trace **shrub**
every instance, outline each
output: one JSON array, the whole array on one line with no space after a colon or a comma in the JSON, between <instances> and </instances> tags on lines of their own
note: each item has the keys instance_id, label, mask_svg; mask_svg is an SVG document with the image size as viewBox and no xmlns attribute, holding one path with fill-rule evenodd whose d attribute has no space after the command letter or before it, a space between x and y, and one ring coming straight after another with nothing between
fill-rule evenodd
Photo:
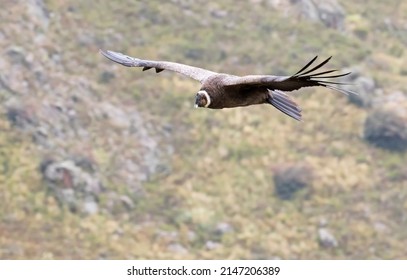
<instances>
[{"instance_id":1,"label":"shrub","mask_svg":"<svg viewBox=\"0 0 407 280\"><path fill-rule=\"evenodd\" d=\"M278 197L285 200L292 199L295 193L300 190L311 186L313 178L312 170L308 165L302 164L291 164L275 168L274 173L274 177L275 191Z\"/></svg>"}]
</instances>

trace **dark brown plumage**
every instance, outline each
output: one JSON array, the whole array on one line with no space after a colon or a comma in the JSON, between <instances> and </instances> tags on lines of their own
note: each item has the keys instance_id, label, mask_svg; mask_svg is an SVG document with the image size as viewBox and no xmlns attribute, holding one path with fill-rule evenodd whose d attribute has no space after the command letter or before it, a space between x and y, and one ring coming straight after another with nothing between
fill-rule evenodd
<instances>
[{"instance_id":1,"label":"dark brown plumage","mask_svg":"<svg viewBox=\"0 0 407 280\"><path fill-rule=\"evenodd\" d=\"M297 90L303 87L323 86L345 94L349 94L354 92L337 87L342 83L326 80L345 76L351 73L331 75L338 70L331 70L315 73L331 59L330 57L317 65L309 69L318 57L316 56L299 71L295 74L291 76L256 75L240 76L214 72L204 69L174 62L143 60L125 55L117 52L100 50L101 54L113 61L128 67L142 67L144 71L154 68L157 73L166 70L177 72L199 81L202 85L196 96L195 106L216 109L229 108L259 104L270 104L282 112L297 120L301 120L301 108L283 91L290 91Z\"/></svg>"}]
</instances>

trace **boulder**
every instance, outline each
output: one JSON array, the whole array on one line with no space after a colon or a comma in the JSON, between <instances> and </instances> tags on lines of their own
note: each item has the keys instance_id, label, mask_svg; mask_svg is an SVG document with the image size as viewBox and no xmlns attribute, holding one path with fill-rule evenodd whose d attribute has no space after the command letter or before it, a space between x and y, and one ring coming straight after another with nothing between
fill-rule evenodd
<instances>
[{"instance_id":1,"label":"boulder","mask_svg":"<svg viewBox=\"0 0 407 280\"><path fill-rule=\"evenodd\" d=\"M362 76L361 76L352 81L352 82L355 86L353 90L358 95L352 94L349 95L349 101L355 104L360 107L368 108L372 106L374 99L381 95L381 90L377 89L376 88L376 84L374 79L370 77Z\"/></svg>"},{"instance_id":2,"label":"boulder","mask_svg":"<svg viewBox=\"0 0 407 280\"><path fill-rule=\"evenodd\" d=\"M48 192L55 197L59 204L62 208L66 207L73 212L77 212L87 214L94 214L98 212L99 208L98 204L99 196L103 188L97 174L91 173L85 170L71 160L56 161L49 159L44 159L40 166L40 171L44 181L48 188Z\"/></svg>"},{"instance_id":3,"label":"boulder","mask_svg":"<svg viewBox=\"0 0 407 280\"><path fill-rule=\"evenodd\" d=\"M345 12L342 6L335 0L324 1L318 0L294 0L296 1L291 1L297 8L301 16L302 16L310 20L323 23L327 27L340 30L344 30Z\"/></svg>"},{"instance_id":4,"label":"boulder","mask_svg":"<svg viewBox=\"0 0 407 280\"><path fill-rule=\"evenodd\" d=\"M378 147L394 151L405 151L407 148L407 107L401 108L400 104L391 103L386 106L377 108L369 113L364 125L364 138L370 143Z\"/></svg>"}]
</instances>

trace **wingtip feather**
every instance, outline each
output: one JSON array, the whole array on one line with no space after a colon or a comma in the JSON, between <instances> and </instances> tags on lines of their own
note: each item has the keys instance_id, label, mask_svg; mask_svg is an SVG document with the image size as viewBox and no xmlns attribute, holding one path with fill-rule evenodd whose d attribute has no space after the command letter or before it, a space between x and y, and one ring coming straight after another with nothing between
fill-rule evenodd
<instances>
[{"instance_id":1,"label":"wingtip feather","mask_svg":"<svg viewBox=\"0 0 407 280\"><path fill-rule=\"evenodd\" d=\"M128 56L121 53L116 52L108 50L104 50L100 49L100 53L107 58L115 62L128 67L133 67L134 65L134 58L132 58Z\"/></svg>"}]
</instances>

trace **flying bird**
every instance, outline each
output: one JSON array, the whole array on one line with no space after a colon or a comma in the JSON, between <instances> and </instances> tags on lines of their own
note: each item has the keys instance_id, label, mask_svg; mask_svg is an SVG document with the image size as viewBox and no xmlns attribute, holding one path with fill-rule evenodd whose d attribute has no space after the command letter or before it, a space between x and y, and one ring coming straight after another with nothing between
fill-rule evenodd
<instances>
[{"instance_id":1,"label":"flying bird","mask_svg":"<svg viewBox=\"0 0 407 280\"><path fill-rule=\"evenodd\" d=\"M270 104L282 112L298 121L302 119L301 109L285 92L296 90L305 87L321 86L346 94L354 94L354 92L338 87L344 83L330 80L351 74L350 72L342 74L330 74L339 70L316 71L326 64L332 58L331 56L315 66L312 65L316 60L318 56L316 56L297 72L293 75L289 76L258 75L238 76L223 73L219 73L196 67L178 63L166 61L145 60L128 56L124 54L107 50L100 50L101 54L107 58L115 62L128 67L142 67L143 72L154 68L157 73L167 70L176 72L201 82L201 89L197 92L195 100L195 107L201 107L213 109L229 108L259 104Z\"/></svg>"}]
</instances>

